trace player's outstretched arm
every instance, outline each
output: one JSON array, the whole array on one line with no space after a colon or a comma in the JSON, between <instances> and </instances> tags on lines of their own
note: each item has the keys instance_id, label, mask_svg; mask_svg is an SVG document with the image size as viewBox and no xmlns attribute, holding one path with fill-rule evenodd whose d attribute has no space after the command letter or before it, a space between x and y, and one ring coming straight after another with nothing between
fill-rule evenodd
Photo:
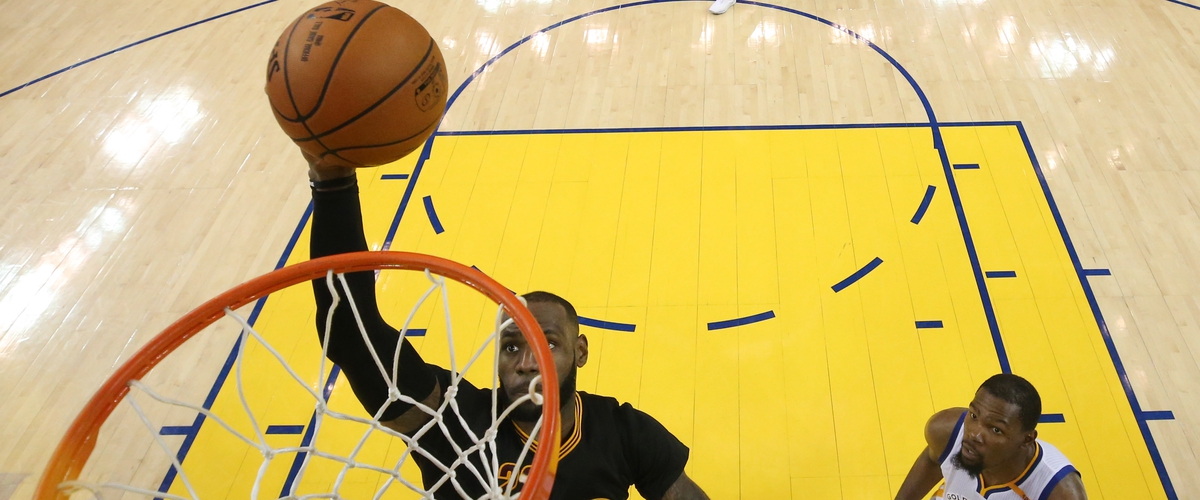
<instances>
[{"instance_id":1,"label":"player's outstretched arm","mask_svg":"<svg viewBox=\"0 0 1200 500\"><path fill-rule=\"evenodd\" d=\"M685 473L681 473L679 477L663 496L663 500L708 500L709 498L696 483L691 480Z\"/></svg>"},{"instance_id":2,"label":"player's outstretched arm","mask_svg":"<svg viewBox=\"0 0 1200 500\"><path fill-rule=\"evenodd\" d=\"M347 291L339 280L335 280L335 291L341 299L326 333L326 319L334 298L325 279L313 280L314 294L318 308L316 323L321 342L329 335L328 358L339 365L360 402L371 415L380 415L379 421L398 432L411 433L430 420L430 416L415 406L398 401L389 402L389 384L369 350L373 349L389 372L399 348L399 371L396 384L401 393L433 408L441 404L441 391L435 374L407 340L398 343L399 333L384 321L376 306L374 273L369 271L345 274L346 284L358 310L367 339L365 339L347 299ZM361 211L354 169L327 165L305 153L305 159L309 162L314 204L310 248L311 258L368 250L362 227Z\"/></svg>"},{"instance_id":3,"label":"player's outstretched arm","mask_svg":"<svg viewBox=\"0 0 1200 500\"><path fill-rule=\"evenodd\" d=\"M1048 498L1048 500L1086 500L1087 496L1079 473L1071 473L1060 481L1055 487Z\"/></svg>"},{"instance_id":4,"label":"player's outstretched arm","mask_svg":"<svg viewBox=\"0 0 1200 500\"><path fill-rule=\"evenodd\" d=\"M895 500L923 500L938 482L943 479L939 459L951 439L956 423L966 410L965 408L952 408L935 413L928 421L925 428L926 448L922 450L904 481L897 495Z\"/></svg>"}]
</instances>

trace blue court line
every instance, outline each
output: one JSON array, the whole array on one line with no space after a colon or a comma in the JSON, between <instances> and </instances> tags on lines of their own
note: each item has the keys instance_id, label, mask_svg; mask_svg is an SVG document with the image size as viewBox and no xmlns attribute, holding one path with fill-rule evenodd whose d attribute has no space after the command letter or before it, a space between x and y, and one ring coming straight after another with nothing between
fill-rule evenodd
<instances>
[{"instance_id":1,"label":"blue court line","mask_svg":"<svg viewBox=\"0 0 1200 500\"><path fill-rule=\"evenodd\" d=\"M928 321L916 321L915 325L917 329L938 329L943 328L943 322L939 320L932 320Z\"/></svg>"},{"instance_id":2,"label":"blue court line","mask_svg":"<svg viewBox=\"0 0 1200 500\"><path fill-rule=\"evenodd\" d=\"M1065 423L1065 415L1058 413L1054 413L1052 414L1042 414L1039 418L1039 423Z\"/></svg>"},{"instance_id":3,"label":"blue court line","mask_svg":"<svg viewBox=\"0 0 1200 500\"><path fill-rule=\"evenodd\" d=\"M301 425L271 425L266 429L265 434L270 435L280 434L289 435L296 435L304 433L305 426Z\"/></svg>"},{"instance_id":4,"label":"blue court line","mask_svg":"<svg viewBox=\"0 0 1200 500\"><path fill-rule=\"evenodd\" d=\"M276 2L278 0L267 0L249 5L207 18L176 28L130 43L84 60L47 74L8 90L0 94L0 98L47 79L110 55L159 38L176 32L225 17L264 5Z\"/></svg>"},{"instance_id":5,"label":"blue court line","mask_svg":"<svg viewBox=\"0 0 1200 500\"><path fill-rule=\"evenodd\" d=\"M985 274L987 278L1015 278L1017 275L1015 271L1005 270L1007 271L987 271Z\"/></svg>"},{"instance_id":6,"label":"blue court line","mask_svg":"<svg viewBox=\"0 0 1200 500\"><path fill-rule=\"evenodd\" d=\"M1076 249L1071 239L1024 127L1019 122L1016 126L1026 148L1027 154L1032 164L1052 214L1095 318L1100 332L1132 410L1168 499L1175 500L1179 498L1175 490L1153 436L1147 423L1146 414L1142 409L1106 323L1089 281L1086 277Z\"/></svg>"},{"instance_id":7,"label":"blue court line","mask_svg":"<svg viewBox=\"0 0 1200 500\"><path fill-rule=\"evenodd\" d=\"M424 337L427 333L427 329L409 328L404 336L411 337Z\"/></svg>"},{"instance_id":8,"label":"blue court line","mask_svg":"<svg viewBox=\"0 0 1200 500\"><path fill-rule=\"evenodd\" d=\"M643 127L539 129L464 131L439 131L434 134L440 136L494 136L544 134L624 133L696 132L733 131L760 131L805 130L899 128L926 128L931 126L927 123L907 122L855 124L794 124L770 125L699 126ZM946 126L1010 125L1015 126L1016 122L1007 121L998 121L994 122L946 122L939 125Z\"/></svg>"},{"instance_id":9,"label":"blue court line","mask_svg":"<svg viewBox=\"0 0 1200 500\"><path fill-rule=\"evenodd\" d=\"M936 188L935 186L929 185L919 206L911 221L914 224L919 224L926 212L933 198Z\"/></svg>"},{"instance_id":10,"label":"blue court line","mask_svg":"<svg viewBox=\"0 0 1200 500\"><path fill-rule=\"evenodd\" d=\"M429 158L433 142L433 134L425 142L412 173L410 175L411 180L406 185L405 190L402 196L391 224L381 246L381 250L385 251L390 250L396 233L398 229L403 216L406 211L416 185L427 159Z\"/></svg>"},{"instance_id":11,"label":"blue court line","mask_svg":"<svg viewBox=\"0 0 1200 500\"><path fill-rule=\"evenodd\" d=\"M298 452L295 457L279 496L281 498L291 495L291 491L297 475L305 460L307 452ZM337 379L341 372L340 367L334 365L330 371L322 395L323 400L327 403L335 386ZM316 412L314 411L309 422L305 427L305 431L301 441L301 446L309 446L312 441L315 428Z\"/></svg>"},{"instance_id":12,"label":"blue court line","mask_svg":"<svg viewBox=\"0 0 1200 500\"><path fill-rule=\"evenodd\" d=\"M219 392L231 371L237 356L240 341L240 337L235 342L208 394L202 405L204 409L211 409ZM310 201L288 242L280 258L276 264L275 269L283 268L293 251L313 211L313 205ZM198 413L193 423L190 427L193 431L185 435L185 439L181 445L176 458L182 465L207 417L202 413ZM164 493L168 491L178 472L173 464L166 473L158 491ZM249 325L254 325L269 296L258 299L247 321Z\"/></svg>"},{"instance_id":13,"label":"blue court line","mask_svg":"<svg viewBox=\"0 0 1200 500\"><path fill-rule=\"evenodd\" d=\"M434 135L440 137L498 136L519 135L590 134L627 133L709 132L730 131L772 131L805 130L897 128L930 128L930 123L898 122L894 123L848 124L800 124L766 125L710 126L639 127L609 128L524 129L520 130L443 131L438 131ZM949 127L982 126L1016 126L1018 122L1008 121L983 121L979 122L942 122L938 126Z\"/></svg>"},{"instance_id":14,"label":"blue court line","mask_svg":"<svg viewBox=\"0 0 1200 500\"><path fill-rule=\"evenodd\" d=\"M634 332L637 326L633 324L606 321L578 316L579 324L590 327L625 332Z\"/></svg>"},{"instance_id":15,"label":"blue court line","mask_svg":"<svg viewBox=\"0 0 1200 500\"><path fill-rule=\"evenodd\" d=\"M1150 420L1174 420L1175 418L1172 411L1145 411L1141 413L1141 419L1149 421Z\"/></svg>"},{"instance_id":16,"label":"blue court line","mask_svg":"<svg viewBox=\"0 0 1200 500\"><path fill-rule=\"evenodd\" d=\"M163 426L160 430L159 434L164 436L169 435L188 435L194 433L196 429L194 426Z\"/></svg>"},{"instance_id":17,"label":"blue court line","mask_svg":"<svg viewBox=\"0 0 1200 500\"><path fill-rule=\"evenodd\" d=\"M1194 9L1199 10L1200 10L1200 6L1195 5L1180 1L1181 0L1166 0L1169 2L1173 3Z\"/></svg>"},{"instance_id":18,"label":"blue court line","mask_svg":"<svg viewBox=\"0 0 1200 500\"><path fill-rule=\"evenodd\" d=\"M1109 269L1083 269L1082 271L1085 276L1111 276L1111 273Z\"/></svg>"},{"instance_id":19,"label":"blue court line","mask_svg":"<svg viewBox=\"0 0 1200 500\"><path fill-rule=\"evenodd\" d=\"M883 263L882 259L876 256L873 260L843 280L832 286L833 292L839 292L857 281L876 268Z\"/></svg>"},{"instance_id":20,"label":"blue court line","mask_svg":"<svg viewBox=\"0 0 1200 500\"><path fill-rule=\"evenodd\" d=\"M385 174L381 176L381 180L404 180L409 178L409 174Z\"/></svg>"},{"instance_id":21,"label":"blue court line","mask_svg":"<svg viewBox=\"0 0 1200 500\"><path fill-rule=\"evenodd\" d=\"M709 331L724 329L750 324L763 321L770 319L775 318L774 312L770 310L765 312L745 317L728 320L713 322L708 323L707 327Z\"/></svg>"},{"instance_id":22,"label":"blue court line","mask_svg":"<svg viewBox=\"0 0 1200 500\"><path fill-rule=\"evenodd\" d=\"M433 204L432 197L427 195L423 199L424 207L430 222L437 235L443 233L444 229L437 215Z\"/></svg>"},{"instance_id":23,"label":"blue court line","mask_svg":"<svg viewBox=\"0 0 1200 500\"><path fill-rule=\"evenodd\" d=\"M978 169L980 168L979 164L954 164L953 169L957 170Z\"/></svg>"}]
</instances>

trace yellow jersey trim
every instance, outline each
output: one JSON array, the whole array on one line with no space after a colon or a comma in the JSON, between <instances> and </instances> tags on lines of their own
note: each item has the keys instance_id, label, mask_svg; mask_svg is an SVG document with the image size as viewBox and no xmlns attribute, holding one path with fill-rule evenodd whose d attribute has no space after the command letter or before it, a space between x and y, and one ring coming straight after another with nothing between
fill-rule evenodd
<instances>
[{"instance_id":1,"label":"yellow jersey trim","mask_svg":"<svg viewBox=\"0 0 1200 500\"><path fill-rule=\"evenodd\" d=\"M981 474L978 479L980 488L978 492L985 497L993 491L1008 488L1015 492L1023 498L1025 498L1023 491L1016 486L1030 475L1035 465L1039 462L1043 452L1042 448L1039 443L1035 442L1036 448L1034 455L1021 474L1013 480L1002 484L991 486L985 486Z\"/></svg>"},{"instance_id":2,"label":"yellow jersey trim","mask_svg":"<svg viewBox=\"0 0 1200 500\"><path fill-rule=\"evenodd\" d=\"M575 403L574 413L575 417L575 424L570 435L562 445L559 452L559 460L565 458L578 444L581 440L582 436L582 401L577 391L574 395ZM511 422L524 443L530 440L530 436L525 432L514 422ZM529 450L536 453L538 446L537 441L533 440Z\"/></svg>"}]
</instances>

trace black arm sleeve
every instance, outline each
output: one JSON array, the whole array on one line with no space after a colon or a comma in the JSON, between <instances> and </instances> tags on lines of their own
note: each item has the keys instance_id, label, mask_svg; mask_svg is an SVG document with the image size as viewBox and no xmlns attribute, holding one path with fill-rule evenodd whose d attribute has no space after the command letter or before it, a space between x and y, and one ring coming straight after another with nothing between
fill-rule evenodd
<instances>
[{"instance_id":1,"label":"black arm sleeve","mask_svg":"<svg viewBox=\"0 0 1200 500\"><path fill-rule=\"evenodd\" d=\"M341 298L331 324L328 358L340 367L359 401L370 414L374 415L388 402L389 392L386 380L373 360L357 324L341 283L335 278L335 288ZM346 187L321 192L321 186L314 186L310 255L314 258L343 253L368 250L364 233L356 180L352 179L329 181ZM371 343L383 364L390 371L400 333L383 320L376 303L374 271L347 273L345 277ZM432 393L436 379L430 367L425 364L413 346L406 339L400 348L398 387L401 393L421 402ZM312 281L317 307L316 325L320 340L324 343L326 318L333 299L325 278ZM413 406L398 401L390 404L380 418L381 422L392 421Z\"/></svg>"},{"instance_id":2,"label":"black arm sleeve","mask_svg":"<svg viewBox=\"0 0 1200 500\"><path fill-rule=\"evenodd\" d=\"M626 403L620 406L618 420L621 426L625 455L633 475L634 484L641 495L648 500L660 500L682 474L689 457L689 449L655 419Z\"/></svg>"}]
</instances>

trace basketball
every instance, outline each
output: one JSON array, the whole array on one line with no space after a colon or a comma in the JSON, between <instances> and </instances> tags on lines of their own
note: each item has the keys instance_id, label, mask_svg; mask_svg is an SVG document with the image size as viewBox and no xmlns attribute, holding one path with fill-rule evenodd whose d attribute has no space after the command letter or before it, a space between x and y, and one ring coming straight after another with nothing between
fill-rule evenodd
<instances>
[{"instance_id":1,"label":"basketball","mask_svg":"<svg viewBox=\"0 0 1200 500\"><path fill-rule=\"evenodd\" d=\"M322 4L302 14L285 29L272 49L267 66L266 90L274 116L287 135L306 152L340 165L358 167L383 165L400 159L419 147L437 127L446 103L447 75L443 58L438 46L426 29L410 16L396 8L371 0L342 0Z\"/></svg>"}]
</instances>

